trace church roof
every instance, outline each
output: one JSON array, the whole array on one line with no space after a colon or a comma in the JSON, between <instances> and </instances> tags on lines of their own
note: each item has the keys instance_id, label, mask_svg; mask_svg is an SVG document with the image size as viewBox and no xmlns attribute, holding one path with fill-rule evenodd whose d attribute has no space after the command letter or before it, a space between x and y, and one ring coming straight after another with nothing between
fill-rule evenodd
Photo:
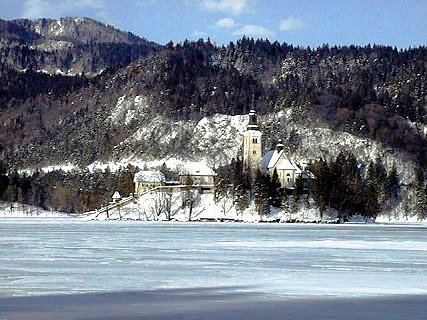
<instances>
[{"instance_id":1,"label":"church roof","mask_svg":"<svg viewBox=\"0 0 427 320\"><path fill-rule=\"evenodd\" d=\"M269 150L271 151L266 152L262 158L261 161L261 167L263 171L267 170L272 157L274 152L274 150Z\"/></svg>"},{"instance_id":2,"label":"church roof","mask_svg":"<svg viewBox=\"0 0 427 320\"><path fill-rule=\"evenodd\" d=\"M295 166L294 165L291 161L286 158L282 158L279 162L276 168L278 170L296 170Z\"/></svg>"},{"instance_id":3,"label":"church roof","mask_svg":"<svg viewBox=\"0 0 427 320\"><path fill-rule=\"evenodd\" d=\"M153 171L143 170L145 171L140 171L135 174L134 178L134 182L148 182L155 183L164 182L165 180L164 174L159 171Z\"/></svg>"},{"instance_id":4,"label":"church roof","mask_svg":"<svg viewBox=\"0 0 427 320\"><path fill-rule=\"evenodd\" d=\"M261 167L264 171L265 170L276 168L278 170L295 170L297 174L301 172L301 171L295 163L289 160L286 156L284 152L284 150L280 150L274 149L276 150L271 150L266 153L261 160Z\"/></svg>"}]
</instances>

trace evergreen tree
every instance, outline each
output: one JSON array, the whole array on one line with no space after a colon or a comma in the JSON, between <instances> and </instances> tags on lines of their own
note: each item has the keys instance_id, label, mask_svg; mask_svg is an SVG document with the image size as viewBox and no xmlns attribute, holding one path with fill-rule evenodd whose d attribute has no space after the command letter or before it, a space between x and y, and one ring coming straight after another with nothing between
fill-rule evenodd
<instances>
[{"instance_id":1,"label":"evergreen tree","mask_svg":"<svg viewBox=\"0 0 427 320\"><path fill-rule=\"evenodd\" d=\"M397 169L394 163L393 166L389 173L387 177L387 183L386 181L385 189L386 197L389 201L394 202L398 199L399 195L400 188L399 185L399 178L397 173Z\"/></svg>"},{"instance_id":2,"label":"evergreen tree","mask_svg":"<svg viewBox=\"0 0 427 320\"><path fill-rule=\"evenodd\" d=\"M4 199L4 195L9 185L9 179L6 174L7 173L7 169L6 166L3 161L0 161L0 199Z\"/></svg>"},{"instance_id":3,"label":"evergreen tree","mask_svg":"<svg viewBox=\"0 0 427 320\"><path fill-rule=\"evenodd\" d=\"M321 159L310 165L309 169L314 175L316 177L313 182L314 197L317 205L319 209L321 217L322 218L323 213L329 203L330 185L331 178L330 175L330 171L328 165L324 159Z\"/></svg>"},{"instance_id":4,"label":"evergreen tree","mask_svg":"<svg viewBox=\"0 0 427 320\"><path fill-rule=\"evenodd\" d=\"M270 211L269 202L269 197L268 188L269 180L268 176L264 176L259 169L256 172L253 188L253 195L256 208L258 213L261 217L268 215Z\"/></svg>"},{"instance_id":5,"label":"evergreen tree","mask_svg":"<svg viewBox=\"0 0 427 320\"><path fill-rule=\"evenodd\" d=\"M250 174L247 172L243 172L243 165L242 161L238 158L234 163L234 167L232 181L233 179L233 185L234 201L238 210L241 211L245 210L249 204L249 192L251 188L251 183Z\"/></svg>"},{"instance_id":6,"label":"evergreen tree","mask_svg":"<svg viewBox=\"0 0 427 320\"><path fill-rule=\"evenodd\" d=\"M365 200L366 206L366 215L373 217L375 217L379 210L380 209L378 201L378 184L376 170L374 162L370 162L368 169L366 180Z\"/></svg>"},{"instance_id":7,"label":"evergreen tree","mask_svg":"<svg viewBox=\"0 0 427 320\"><path fill-rule=\"evenodd\" d=\"M427 185L425 182L423 169L419 167L416 171L415 186L415 200L416 198L415 208L418 218L421 219L425 218L427 215L427 195L426 191Z\"/></svg>"},{"instance_id":8,"label":"evergreen tree","mask_svg":"<svg viewBox=\"0 0 427 320\"><path fill-rule=\"evenodd\" d=\"M387 177L387 172L384 166L380 157L377 157L375 163L375 168L376 178L378 197L378 201L380 208L385 204L386 200Z\"/></svg>"},{"instance_id":9,"label":"evergreen tree","mask_svg":"<svg viewBox=\"0 0 427 320\"><path fill-rule=\"evenodd\" d=\"M271 200L271 204L277 208L281 207L283 201L284 195L284 190L281 185L278 174L276 169L275 168L269 184L269 197Z\"/></svg>"},{"instance_id":10,"label":"evergreen tree","mask_svg":"<svg viewBox=\"0 0 427 320\"><path fill-rule=\"evenodd\" d=\"M13 202L17 202L18 200L19 188L20 182L20 178L18 172L15 170L10 173L9 178L9 184L7 188L4 196L7 201Z\"/></svg>"},{"instance_id":11,"label":"evergreen tree","mask_svg":"<svg viewBox=\"0 0 427 320\"><path fill-rule=\"evenodd\" d=\"M299 176L295 179L295 183L294 188L292 192L293 198L293 202L292 211L296 213L298 212L302 193L303 191L303 187L302 180L301 176Z\"/></svg>"}]
</instances>

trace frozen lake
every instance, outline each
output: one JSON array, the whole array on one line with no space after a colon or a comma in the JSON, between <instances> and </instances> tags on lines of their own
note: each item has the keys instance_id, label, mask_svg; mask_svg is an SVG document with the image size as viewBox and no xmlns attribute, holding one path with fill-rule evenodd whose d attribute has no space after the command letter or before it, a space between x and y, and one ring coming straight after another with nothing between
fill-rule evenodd
<instances>
[{"instance_id":1,"label":"frozen lake","mask_svg":"<svg viewBox=\"0 0 427 320\"><path fill-rule=\"evenodd\" d=\"M21 219L5 218L0 220L0 297L100 292L139 291L178 288L223 288L219 290L240 294L253 293L266 299L331 297L336 298L357 297L362 298L395 295L427 295L427 226L355 225L245 224L122 222L83 222L72 219Z\"/></svg>"}]
</instances>

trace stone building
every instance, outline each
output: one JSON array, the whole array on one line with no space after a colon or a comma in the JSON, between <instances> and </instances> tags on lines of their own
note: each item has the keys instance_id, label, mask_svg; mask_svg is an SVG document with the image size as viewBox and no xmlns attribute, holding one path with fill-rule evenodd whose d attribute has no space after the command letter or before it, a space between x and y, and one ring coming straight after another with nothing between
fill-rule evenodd
<instances>
[{"instance_id":1,"label":"stone building","mask_svg":"<svg viewBox=\"0 0 427 320\"><path fill-rule=\"evenodd\" d=\"M284 151L284 146L280 139L276 147L276 148L265 153L261 161L261 170L266 173L272 176L275 170L277 170L278 176L283 188L291 189L295 187L295 182L297 178L301 177L303 172L297 163L288 159Z\"/></svg>"},{"instance_id":2,"label":"stone building","mask_svg":"<svg viewBox=\"0 0 427 320\"><path fill-rule=\"evenodd\" d=\"M244 169L254 172L258 169L272 176L276 169L283 188L289 189L293 189L298 178L302 178L303 187L307 187L309 179L314 177L311 173L306 170L306 163L302 162L300 163L289 159L284 150L284 145L280 139L274 150L267 151L262 157L262 145L261 143L262 133L257 123L257 113L252 109L249 114L249 123L246 130L243 134L243 161Z\"/></svg>"},{"instance_id":3,"label":"stone building","mask_svg":"<svg viewBox=\"0 0 427 320\"><path fill-rule=\"evenodd\" d=\"M216 173L212 169L205 165L201 164L191 164L180 170L179 176L179 180L182 185L186 185L189 179L195 185L208 186L212 186L214 185Z\"/></svg>"},{"instance_id":4,"label":"stone building","mask_svg":"<svg viewBox=\"0 0 427 320\"><path fill-rule=\"evenodd\" d=\"M163 186L165 183L165 176L159 171L140 171L135 174L134 178L135 188L135 196L139 196L140 195L144 192L150 189L152 189L156 187Z\"/></svg>"},{"instance_id":5,"label":"stone building","mask_svg":"<svg viewBox=\"0 0 427 320\"><path fill-rule=\"evenodd\" d=\"M262 143L261 145L262 134L257 123L257 115L255 110L251 110L249 114L249 123L246 130L243 134L243 165L246 170L250 169L255 171L260 168L260 164L262 152Z\"/></svg>"}]
</instances>

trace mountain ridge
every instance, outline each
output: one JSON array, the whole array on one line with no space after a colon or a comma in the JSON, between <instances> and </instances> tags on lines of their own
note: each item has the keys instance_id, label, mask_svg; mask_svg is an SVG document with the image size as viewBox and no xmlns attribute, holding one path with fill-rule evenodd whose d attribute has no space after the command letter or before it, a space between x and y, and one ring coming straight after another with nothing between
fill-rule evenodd
<instances>
[{"instance_id":1,"label":"mountain ridge","mask_svg":"<svg viewBox=\"0 0 427 320\"><path fill-rule=\"evenodd\" d=\"M34 70L48 74L73 75L85 74L86 76L93 77L107 68L126 64L147 54L151 50L157 49L161 46L128 32L125 32L90 18L80 18L66 17L58 19L47 19L43 18L35 20L22 19L10 20L0 20L0 57L4 63L18 71Z\"/></svg>"}]
</instances>

